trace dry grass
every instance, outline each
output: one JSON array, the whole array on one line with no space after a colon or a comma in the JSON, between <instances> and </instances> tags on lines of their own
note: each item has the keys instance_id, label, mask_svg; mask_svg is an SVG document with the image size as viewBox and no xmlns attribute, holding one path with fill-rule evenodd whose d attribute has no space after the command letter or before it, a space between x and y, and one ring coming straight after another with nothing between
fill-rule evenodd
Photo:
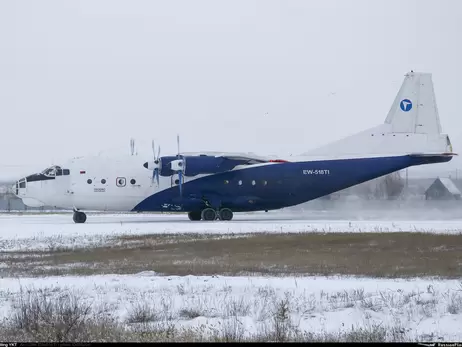
<instances>
[{"instance_id":1,"label":"dry grass","mask_svg":"<svg viewBox=\"0 0 462 347\"><path fill-rule=\"evenodd\" d=\"M385 233L326 233L255 234L230 236L197 234L177 235L152 235L119 237L111 246L73 250L59 249L42 252L30 252L0 253L0 262L7 263L0 271L5 276L36 275L85 275L111 273L135 273L143 271L153 271L167 275L207 275L218 274L237 275L246 273L287 274L352 275L385 277L434 276L453 278L462 276L462 235L437 234L409 232Z\"/></svg>"},{"instance_id":2,"label":"dry grass","mask_svg":"<svg viewBox=\"0 0 462 347\"><path fill-rule=\"evenodd\" d=\"M135 302L134 307L125 323L112 316L104 306L98 307L79 293L68 291L53 293L46 289L36 291L28 289L21 291L14 302L10 317L0 321L0 340L23 342L131 342L187 342L254 342L259 341L272 342L394 342L413 341L412 337L406 335L406 330L399 326L386 326L382 324L367 324L362 327L354 327L336 333L301 331L290 315L290 309L294 307L293 298L289 295L277 300L273 300L269 305L269 324L254 333L249 333L242 321L243 312L233 311L222 324L208 327L204 325L189 328L176 326L169 311L162 314L153 307Z\"/></svg>"}]
</instances>

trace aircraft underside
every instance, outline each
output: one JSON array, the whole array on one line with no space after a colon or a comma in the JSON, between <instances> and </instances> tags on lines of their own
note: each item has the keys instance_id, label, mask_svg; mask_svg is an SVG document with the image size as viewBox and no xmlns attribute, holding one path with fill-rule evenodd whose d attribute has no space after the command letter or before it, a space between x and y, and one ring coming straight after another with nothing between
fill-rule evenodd
<instances>
[{"instance_id":1,"label":"aircraft underside","mask_svg":"<svg viewBox=\"0 0 462 347\"><path fill-rule=\"evenodd\" d=\"M268 166L262 166L207 176L184 184L181 195L178 186L170 188L150 196L134 207L131 211L142 212L157 212L161 211L188 212L189 220L231 220L234 212L245 212L273 210L300 204L396 171L410 166L449 161L452 157L438 156L431 157L409 156L397 156L395 157L385 157L318 161L286 163Z\"/></svg>"}]
</instances>

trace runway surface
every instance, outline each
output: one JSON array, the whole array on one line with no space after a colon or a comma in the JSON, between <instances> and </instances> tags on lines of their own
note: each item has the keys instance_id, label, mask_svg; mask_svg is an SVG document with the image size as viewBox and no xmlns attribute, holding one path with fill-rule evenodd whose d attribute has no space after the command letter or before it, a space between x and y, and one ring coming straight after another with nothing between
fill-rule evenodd
<instances>
[{"instance_id":1,"label":"runway surface","mask_svg":"<svg viewBox=\"0 0 462 347\"><path fill-rule=\"evenodd\" d=\"M307 219L293 214L275 213L256 213L254 214L237 214L234 220L229 222L191 222L184 214L89 214L86 224L74 224L71 214L40 214L22 215L6 214L0 215L0 251L47 249L51 247L68 247L97 246L109 239L123 235L164 234L192 233L227 234L257 233L312 232L422 232L459 234L462 230L462 220L443 221L439 220L427 221L391 221L369 220L365 221L333 220L317 220Z\"/></svg>"}]
</instances>

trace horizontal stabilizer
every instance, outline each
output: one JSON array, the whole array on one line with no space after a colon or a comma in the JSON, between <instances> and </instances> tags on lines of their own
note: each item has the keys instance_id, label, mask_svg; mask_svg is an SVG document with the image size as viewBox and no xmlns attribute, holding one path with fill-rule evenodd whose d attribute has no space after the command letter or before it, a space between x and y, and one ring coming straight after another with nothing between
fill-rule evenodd
<instances>
[{"instance_id":1,"label":"horizontal stabilizer","mask_svg":"<svg viewBox=\"0 0 462 347\"><path fill-rule=\"evenodd\" d=\"M408 155L412 157L451 157L456 156L459 154L453 153L412 153Z\"/></svg>"},{"instance_id":2,"label":"horizontal stabilizer","mask_svg":"<svg viewBox=\"0 0 462 347\"><path fill-rule=\"evenodd\" d=\"M453 153L452 146L448 135L442 133L440 121L431 74L427 73L409 72L405 77L388 113L384 123L313 150L304 154L310 156L378 155L405 155L413 153Z\"/></svg>"}]
</instances>

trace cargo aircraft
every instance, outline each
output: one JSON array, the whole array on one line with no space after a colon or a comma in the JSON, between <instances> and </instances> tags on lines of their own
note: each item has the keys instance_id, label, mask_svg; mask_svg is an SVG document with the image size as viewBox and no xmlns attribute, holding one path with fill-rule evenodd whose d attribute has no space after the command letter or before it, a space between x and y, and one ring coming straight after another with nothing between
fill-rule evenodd
<instances>
[{"instance_id":1,"label":"cargo aircraft","mask_svg":"<svg viewBox=\"0 0 462 347\"><path fill-rule=\"evenodd\" d=\"M160 148L153 145L153 157L144 157L131 153L113 158L101 155L77 158L64 162L18 180L12 190L29 207L51 206L74 210L73 219L75 223L83 223L88 219L84 211L168 211L187 212L191 221L230 221L237 212L276 210L300 204L411 166L447 162L455 155L448 135L442 133L431 74L412 72L407 73L383 124L365 130L295 157L277 158L238 153L203 152L197 153L180 153L178 137L178 153L170 155L161 155Z\"/></svg>"}]
</instances>

